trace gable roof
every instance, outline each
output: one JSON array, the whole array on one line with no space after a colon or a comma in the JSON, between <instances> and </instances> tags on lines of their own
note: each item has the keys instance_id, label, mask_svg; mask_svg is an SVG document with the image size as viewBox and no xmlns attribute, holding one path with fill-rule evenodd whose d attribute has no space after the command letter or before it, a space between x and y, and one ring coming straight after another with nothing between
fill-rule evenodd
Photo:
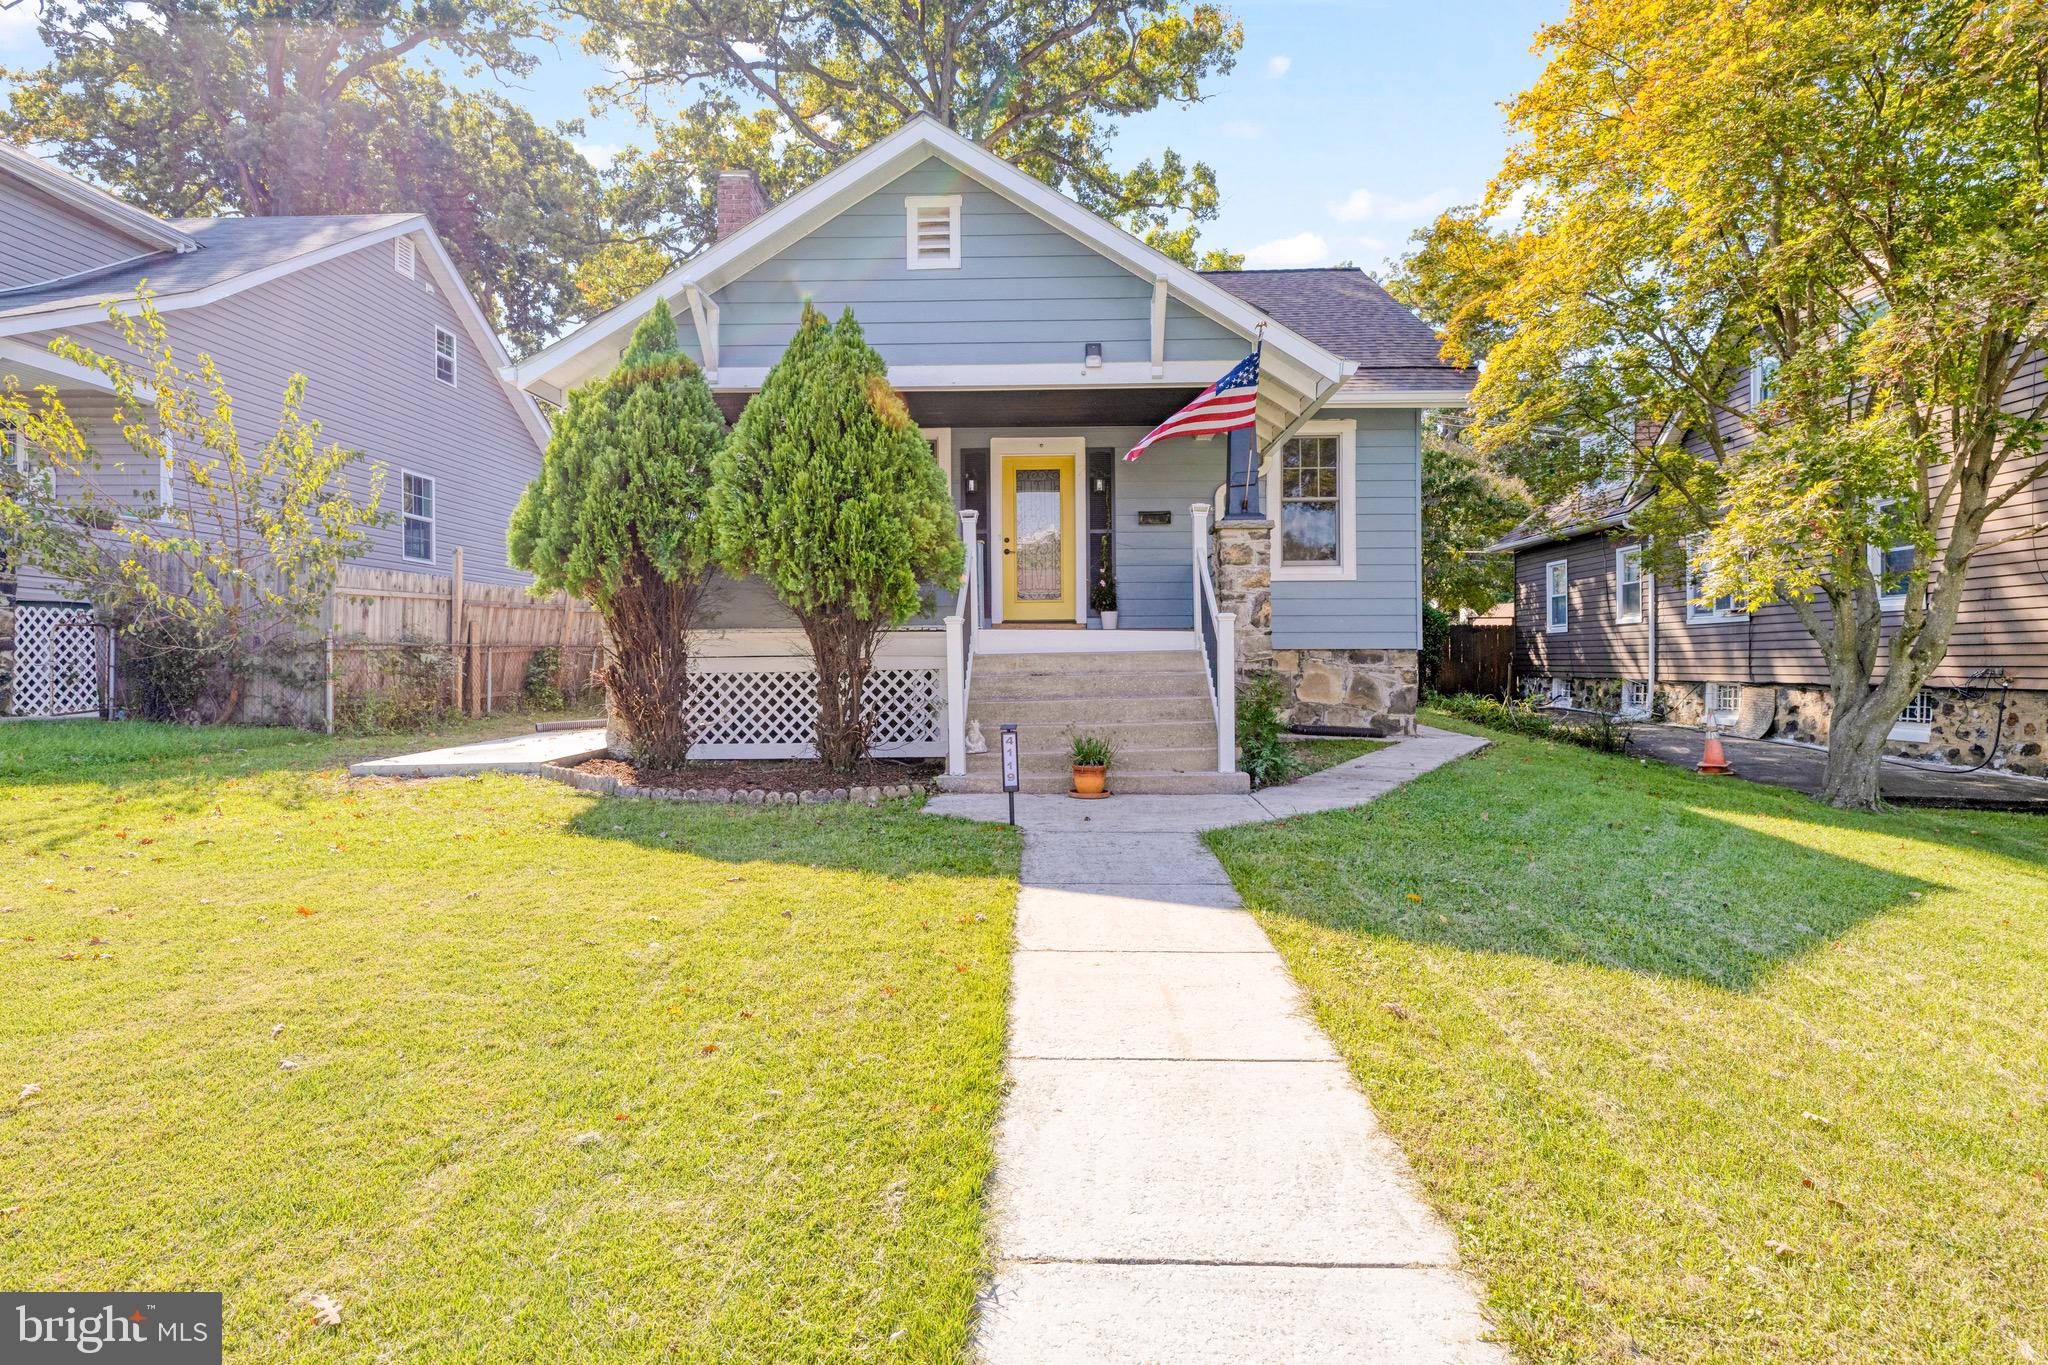
<instances>
[{"instance_id":1,"label":"gable roof","mask_svg":"<svg viewBox=\"0 0 2048 1365\"><path fill-rule=\"evenodd\" d=\"M1336 354L1356 363L1356 370L1330 402L1364 401L1388 402L1396 397L1440 398L1444 406L1461 406L1476 378L1476 370L1451 365L1441 358L1441 338L1361 269L1346 267L1269 270L1209 271L1204 276Z\"/></svg>"},{"instance_id":2,"label":"gable roof","mask_svg":"<svg viewBox=\"0 0 2048 1365\"><path fill-rule=\"evenodd\" d=\"M0 139L0 174L25 184L58 201L75 212L128 237L143 247L160 251L186 252L195 249L191 239L178 229L47 162L24 149Z\"/></svg>"},{"instance_id":3,"label":"gable roof","mask_svg":"<svg viewBox=\"0 0 2048 1365\"><path fill-rule=\"evenodd\" d=\"M567 387L588 364L588 352L618 340L660 300L682 298L690 288L708 294L738 278L921 161L936 157L1139 277L1164 282L1170 295L1248 339L1266 322L1266 375L1298 394L1309 411L1323 402L1357 368L1352 362L1262 311L1253 303L1171 259L928 116L917 117L725 239L709 247L624 304L588 322L509 370L516 383ZM1274 419L1298 420L1291 408Z\"/></svg>"}]
</instances>

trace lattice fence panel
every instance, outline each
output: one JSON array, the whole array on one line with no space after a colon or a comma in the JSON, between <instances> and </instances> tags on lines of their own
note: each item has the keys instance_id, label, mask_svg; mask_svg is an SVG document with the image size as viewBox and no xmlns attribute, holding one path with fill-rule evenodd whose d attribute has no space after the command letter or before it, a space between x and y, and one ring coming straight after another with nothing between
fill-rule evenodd
<instances>
[{"instance_id":1,"label":"lattice fence panel","mask_svg":"<svg viewBox=\"0 0 2048 1365\"><path fill-rule=\"evenodd\" d=\"M21 716L54 716L96 713L101 705L93 611L90 607L17 604L15 630L14 713Z\"/></svg>"},{"instance_id":2,"label":"lattice fence panel","mask_svg":"<svg viewBox=\"0 0 2048 1365\"><path fill-rule=\"evenodd\" d=\"M755 748L780 750L812 743L816 718L815 679L809 668L759 672L693 671L689 702L695 744L706 749ZM942 695L939 669L876 669L867 679L864 695L873 725L872 745L879 753L912 745L935 745L943 742L939 702Z\"/></svg>"}]
</instances>

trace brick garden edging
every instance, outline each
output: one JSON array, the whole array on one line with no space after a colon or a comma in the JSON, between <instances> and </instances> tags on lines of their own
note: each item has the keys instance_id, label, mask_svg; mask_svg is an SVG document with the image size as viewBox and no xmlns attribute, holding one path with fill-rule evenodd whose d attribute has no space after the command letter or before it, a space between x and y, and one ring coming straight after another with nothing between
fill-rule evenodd
<instances>
[{"instance_id":1,"label":"brick garden edging","mask_svg":"<svg viewBox=\"0 0 2048 1365\"><path fill-rule=\"evenodd\" d=\"M539 776L599 794L690 803L707 803L773 805L823 804L848 801L874 806L883 800L909 797L920 793L923 783L904 783L885 786L866 785L824 790L786 792L752 788L723 788L683 789L644 787L624 782L609 774L580 772L568 763L552 762L540 765Z\"/></svg>"}]
</instances>

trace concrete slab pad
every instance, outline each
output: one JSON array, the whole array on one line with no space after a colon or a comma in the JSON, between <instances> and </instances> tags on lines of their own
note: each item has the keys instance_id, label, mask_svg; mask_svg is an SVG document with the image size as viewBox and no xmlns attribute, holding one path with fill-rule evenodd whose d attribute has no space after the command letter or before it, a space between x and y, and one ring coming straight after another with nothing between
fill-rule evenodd
<instances>
[{"instance_id":1,"label":"concrete slab pad","mask_svg":"<svg viewBox=\"0 0 2048 1365\"><path fill-rule=\"evenodd\" d=\"M1017 1058L1332 1060L1336 1052L1303 1009L1299 991L1274 953L1041 952L1021 950L1014 955L1009 1049Z\"/></svg>"},{"instance_id":2,"label":"concrete slab pad","mask_svg":"<svg viewBox=\"0 0 2048 1365\"><path fill-rule=\"evenodd\" d=\"M1295 1267L1016 1263L1001 1265L981 1304L974 1354L986 1365L1043 1365L1058 1362L1266 1365L1509 1365L1505 1349L1483 1338L1489 1326L1475 1308L1472 1290L1460 1273L1442 1269L1328 1269Z\"/></svg>"},{"instance_id":3,"label":"concrete slab pad","mask_svg":"<svg viewBox=\"0 0 2048 1365\"><path fill-rule=\"evenodd\" d=\"M1027 830L1133 832L1189 832L1267 819L1253 795L1164 796L1154 795L1124 795L1101 801L1078 801L1062 796L1020 795L1017 799L1018 826ZM1008 808L1005 797L985 795L948 795L932 798L925 807L928 812L997 823L1006 821Z\"/></svg>"},{"instance_id":4,"label":"concrete slab pad","mask_svg":"<svg viewBox=\"0 0 2048 1365\"><path fill-rule=\"evenodd\" d=\"M1170 886L1186 884L1228 884L1228 878L1221 866L1192 833L1081 833L1033 831L1027 839L1022 861L1022 880L1025 885L1052 886L1083 883L1101 885Z\"/></svg>"},{"instance_id":5,"label":"concrete slab pad","mask_svg":"<svg viewBox=\"0 0 2048 1365\"><path fill-rule=\"evenodd\" d=\"M1253 917L1235 906L1236 894L1228 887L1201 886L1191 889L1209 895L1188 898L1171 891L1135 891L1125 895L1123 887L1099 891L1027 887L1019 893L1016 911L1017 944L1022 950L1093 951L1262 952L1271 946ZM1229 905L1215 904L1229 892Z\"/></svg>"},{"instance_id":6,"label":"concrete slab pad","mask_svg":"<svg viewBox=\"0 0 2048 1365\"><path fill-rule=\"evenodd\" d=\"M1016 1060L1011 1065L1012 1087L998 1135L994 1219L1002 1255L1009 1259L1105 1260L1116 1259L1389 1266L1456 1264L1455 1244L1448 1230L1425 1205L1396 1146L1382 1133L1342 1064L1229 1062L1075 1062Z\"/></svg>"},{"instance_id":7,"label":"concrete slab pad","mask_svg":"<svg viewBox=\"0 0 2048 1365\"><path fill-rule=\"evenodd\" d=\"M352 775L408 778L470 775L483 772L533 773L549 762L571 762L605 753L605 731L601 728L532 733L353 764L349 770Z\"/></svg>"}]
</instances>

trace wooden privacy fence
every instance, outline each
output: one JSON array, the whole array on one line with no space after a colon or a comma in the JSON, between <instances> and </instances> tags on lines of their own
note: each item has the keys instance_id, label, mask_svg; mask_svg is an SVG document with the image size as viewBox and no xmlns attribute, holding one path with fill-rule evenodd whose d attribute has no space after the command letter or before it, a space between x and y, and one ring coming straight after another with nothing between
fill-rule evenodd
<instances>
[{"instance_id":1,"label":"wooden privacy fence","mask_svg":"<svg viewBox=\"0 0 2048 1365\"><path fill-rule=\"evenodd\" d=\"M462 550L456 549L450 575L345 566L336 580L330 603L330 649L325 717L331 728L335 698L366 693L388 684L396 656L444 664L449 699L468 715L481 715L519 703L533 656L547 648L561 651L555 686L568 698L590 690L605 650L601 620L592 608L563 594L537 599L515 585L466 583Z\"/></svg>"},{"instance_id":2,"label":"wooden privacy fence","mask_svg":"<svg viewBox=\"0 0 2048 1365\"><path fill-rule=\"evenodd\" d=\"M1511 682L1515 633L1513 624L1487 625L1459 624L1451 627L1443 653L1439 656L1435 684L1438 691L1448 694L1461 693L1507 697Z\"/></svg>"}]
</instances>

